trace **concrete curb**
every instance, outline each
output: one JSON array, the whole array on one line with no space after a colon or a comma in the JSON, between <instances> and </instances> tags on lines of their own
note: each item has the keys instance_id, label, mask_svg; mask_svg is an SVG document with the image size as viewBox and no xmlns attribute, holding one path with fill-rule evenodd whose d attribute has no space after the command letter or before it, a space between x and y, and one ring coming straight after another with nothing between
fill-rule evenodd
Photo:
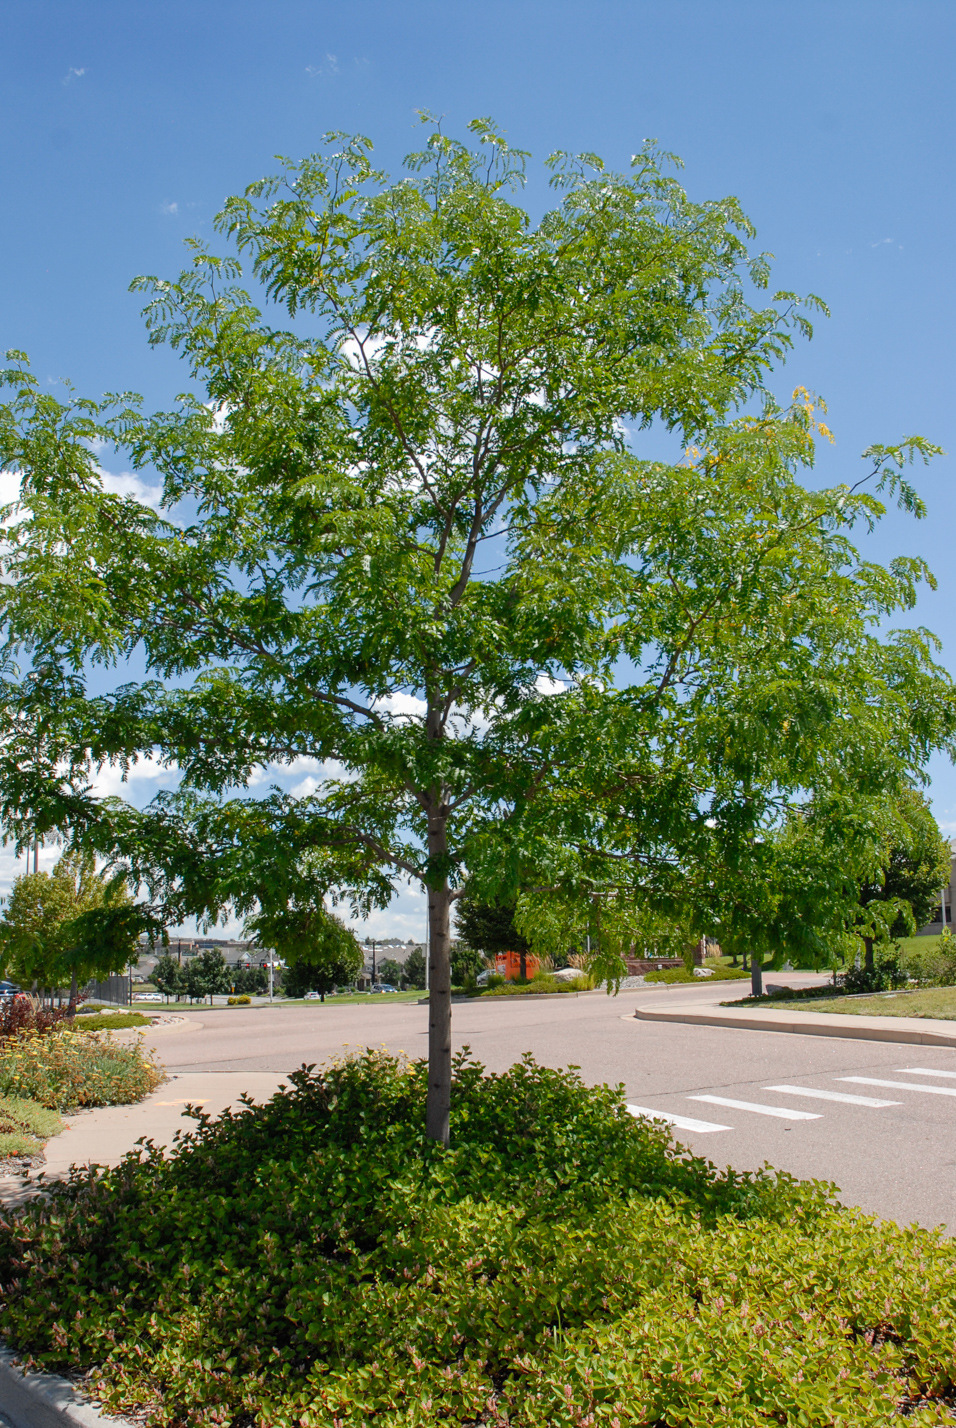
<instances>
[{"instance_id":1,"label":"concrete curb","mask_svg":"<svg viewBox=\"0 0 956 1428\"><path fill-rule=\"evenodd\" d=\"M735 1014L726 1009L719 1011L680 1009L673 1007L639 1008L634 1011L635 1019L754 1030L897 1043L956 1047L956 1022L951 1031L925 1029L912 1026L892 1025L893 1018L886 1018L887 1025L872 1025L877 1019L822 1013L815 1015L781 1010L770 1015L746 1011Z\"/></svg>"},{"instance_id":2,"label":"concrete curb","mask_svg":"<svg viewBox=\"0 0 956 1428\"><path fill-rule=\"evenodd\" d=\"M19 1366L16 1355L7 1349L0 1348L0 1410L15 1428L135 1428L128 1420L107 1416L82 1399L72 1384L64 1378L43 1372L24 1372Z\"/></svg>"}]
</instances>

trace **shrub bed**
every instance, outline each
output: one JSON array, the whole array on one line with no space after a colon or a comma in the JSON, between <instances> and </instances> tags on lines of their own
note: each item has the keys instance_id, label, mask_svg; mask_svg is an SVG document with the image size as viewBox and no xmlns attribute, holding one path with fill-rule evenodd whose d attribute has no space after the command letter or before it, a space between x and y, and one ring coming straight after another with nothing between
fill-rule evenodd
<instances>
[{"instance_id":1,"label":"shrub bed","mask_svg":"<svg viewBox=\"0 0 956 1428\"><path fill-rule=\"evenodd\" d=\"M555 978L546 974L541 974L526 982L512 981L504 981L492 983L484 988L477 988L469 994L492 997L497 996L534 995L585 991L594 988L594 979L582 972L581 976L568 980Z\"/></svg>"},{"instance_id":2,"label":"shrub bed","mask_svg":"<svg viewBox=\"0 0 956 1428\"><path fill-rule=\"evenodd\" d=\"M61 1028L45 1034L28 1032L7 1040L0 1048L0 1094L25 1097L51 1109L72 1110L81 1107L131 1103L140 1100L164 1080L163 1074L150 1055L144 1051L140 1039L132 1044L119 1044L110 1034Z\"/></svg>"},{"instance_id":3,"label":"shrub bed","mask_svg":"<svg viewBox=\"0 0 956 1428\"><path fill-rule=\"evenodd\" d=\"M693 972L684 967L650 972L645 974L645 981L650 982L675 983L697 983L729 980L750 979L751 973L741 969L721 966L711 969L711 975L705 978L695 976Z\"/></svg>"},{"instance_id":4,"label":"shrub bed","mask_svg":"<svg viewBox=\"0 0 956 1428\"><path fill-rule=\"evenodd\" d=\"M432 1428L436 1424L521 1428L795 1428L950 1423L956 1319L956 1254L940 1235L886 1225L834 1205L831 1188L772 1173L721 1172L672 1144L661 1126L629 1117L619 1090L585 1087L576 1076L524 1063L493 1077L462 1057L456 1062L451 1151L423 1142L426 1068L370 1053L317 1074L306 1067L269 1103L199 1122L168 1159L148 1144L111 1171L82 1172L0 1223L0 1332L42 1364L81 1376L110 1412L141 1410L142 1421L171 1428Z\"/></svg>"}]
</instances>

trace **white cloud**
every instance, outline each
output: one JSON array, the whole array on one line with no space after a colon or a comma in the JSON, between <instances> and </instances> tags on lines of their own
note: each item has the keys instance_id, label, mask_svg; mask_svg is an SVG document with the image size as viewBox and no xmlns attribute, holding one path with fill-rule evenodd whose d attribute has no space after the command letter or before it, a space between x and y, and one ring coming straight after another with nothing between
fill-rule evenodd
<instances>
[{"instance_id":1,"label":"white cloud","mask_svg":"<svg viewBox=\"0 0 956 1428\"><path fill-rule=\"evenodd\" d=\"M160 212L168 216L177 216L179 209L178 204L175 200L171 202L164 202L160 204Z\"/></svg>"},{"instance_id":2,"label":"white cloud","mask_svg":"<svg viewBox=\"0 0 956 1428\"><path fill-rule=\"evenodd\" d=\"M132 472L110 473L101 468L100 474L104 490L121 497L131 497L143 505L155 510L159 505L162 498L162 489L160 485L148 483Z\"/></svg>"},{"instance_id":3,"label":"white cloud","mask_svg":"<svg viewBox=\"0 0 956 1428\"><path fill-rule=\"evenodd\" d=\"M175 787L180 777L178 767L166 765L154 755L148 754L141 757L131 765L125 778L120 765L112 761L104 765L95 775L92 781L92 791L97 798L117 796L136 801L136 795L152 798L155 787Z\"/></svg>"},{"instance_id":4,"label":"white cloud","mask_svg":"<svg viewBox=\"0 0 956 1428\"><path fill-rule=\"evenodd\" d=\"M62 81L63 86L70 84L73 80L84 76L86 72L84 67L70 67L67 72Z\"/></svg>"}]
</instances>

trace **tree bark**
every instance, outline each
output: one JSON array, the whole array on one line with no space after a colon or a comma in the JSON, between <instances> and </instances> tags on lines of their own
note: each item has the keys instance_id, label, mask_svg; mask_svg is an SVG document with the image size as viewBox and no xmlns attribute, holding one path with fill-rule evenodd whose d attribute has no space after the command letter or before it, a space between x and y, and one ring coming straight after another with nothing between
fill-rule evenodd
<instances>
[{"instance_id":1,"label":"tree bark","mask_svg":"<svg viewBox=\"0 0 956 1428\"><path fill-rule=\"evenodd\" d=\"M874 939L871 937L864 937L864 966L866 971L872 973L874 970Z\"/></svg>"},{"instance_id":2,"label":"tree bark","mask_svg":"<svg viewBox=\"0 0 956 1428\"><path fill-rule=\"evenodd\" d=\"M451 995L450 928L451 892L446 873L436 886L428 886L429 948L429 1004L428 1081L426 1112L426 1137L448 1146L451 1091ZM447 854L447 833L445 812L443 808L429 816L428 849L430 862L443 862Z\"/></svg>"},{"instance_id":3,"label":"tree bark","mask_svg":"<svg viewBox=\"0 0 956 1428\"><path fill-rule=\"evenodd\" d=\"M762 965L762 956L751 952L751 978L752 986L751 995L755 997L763 996Z\"/></svg>"}]
</instances>

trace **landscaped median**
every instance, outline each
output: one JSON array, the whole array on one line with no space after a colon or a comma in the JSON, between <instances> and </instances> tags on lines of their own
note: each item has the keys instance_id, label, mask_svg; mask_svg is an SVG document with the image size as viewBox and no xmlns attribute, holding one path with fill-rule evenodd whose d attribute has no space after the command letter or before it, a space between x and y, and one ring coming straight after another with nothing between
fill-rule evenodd
<instances>
[{"instance_id":1,"label":"landscaped median","mask_svg":"<svg viewBox=\"0 0 956 1428\"><path fill-rule=\"evenodd\" d=\"M525 1061L502 1075L488 1075L463 1057L455 1065L451 1150L423 1140L427 1067L369 1053L318 1072L304 1070L272 1101L201 1123L167 1157L147 1146L110 1171L83 1172L0 1223L0 1331L19 1353L80 1383L107 1409L168 1428L431 1428L439 1422L466 1428L767 1428L771 1425L939 1425L953 1422L956 1248L939 1234L884 1224L836 1205L832 1188L774 1173L720 1171L673 1144L662 1126L628 1115L621 1092Z\"/></svg>"},{"instance_id":2,"label":"landscaped median","mask_svg":"<svg viewBox=\"0 0 956 1428\"><path fill-rule=\"evenodd\" d=\"M59 1112L88 1107L127 1104L141 1099L161 1083L164 1074L138 1039L131 1044L117 1041L109 1030L91 1028L92 1018L61 1019L27 1014L18 1008L14 1030L0 1028L0 1173L22 1170L43 1161L43 1145L65 1128ZM110 1017L102 1019L126 1027L130 1019ZM133 1025L141 1024L144 1019L136 1017Z\"/></svg>"}]
</instances>

